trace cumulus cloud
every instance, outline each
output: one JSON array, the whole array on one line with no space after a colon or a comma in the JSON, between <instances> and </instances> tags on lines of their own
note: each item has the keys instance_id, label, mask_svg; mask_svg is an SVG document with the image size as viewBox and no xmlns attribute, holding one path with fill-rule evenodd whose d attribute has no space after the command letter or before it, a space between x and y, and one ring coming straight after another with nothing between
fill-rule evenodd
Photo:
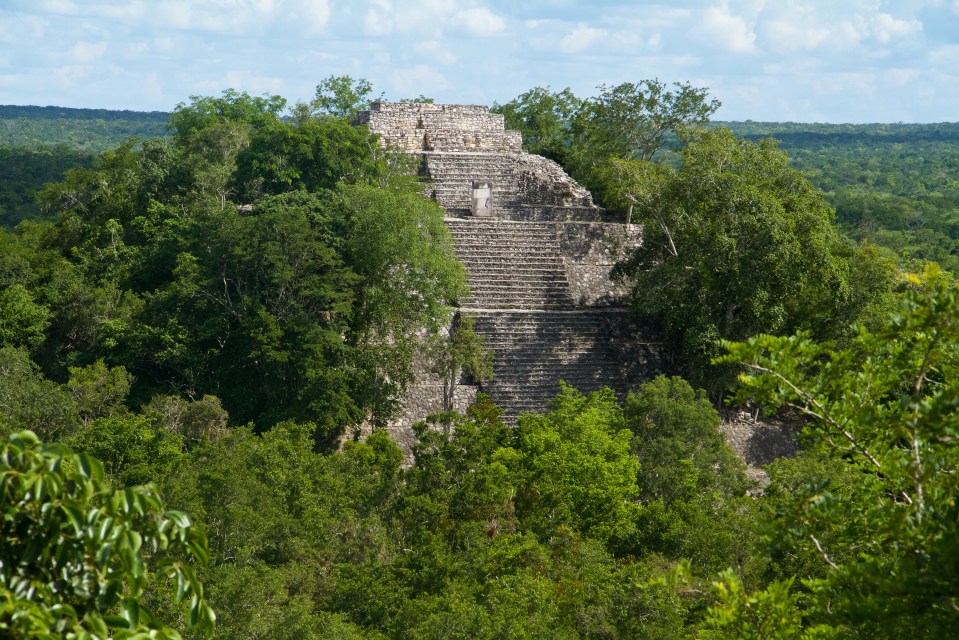
<instances>
[{"instance_id":1,"label":"cumulus cloud","mask_svg":"<svg viewBox=\"0 0 959 640\"><path fill-rule=\"evenodd\" d=\"M760 14L766 43L770 48L780 51L806 51L820 49L826 51L845 51L861 46L884 45L919 34L923 29L921 21L912 16L902 17L878 10L878 4L864 2L836 5L832 7L788 0L768 7Z\"/></svg>"},{"instance_id":2,"label":"cumulus cloud","mask_svg":"<svg viewBox=\"0 0 959 640\"><path fill-rule=\"evenodd\" d=\"M934 64L944 66L951 66L955 68L959 67L959 45L944 45L933 50L929 55L929 60Z\"/></svg>"},{"instance_id":3,"label":"cumulus cloud","mask_svg":"<svg viewBox=\"0 0 959 640\"><path fill-rule=\"evenodd\" d=\"M12 43L27 40L35 41L42 39L48 26L48 22L40 17L20 15L5 12L0 9L0 42Z\"/></svg>"},{"instance_id":4,"label":"cumulus cloud","mask_svg":"<svg viewBox=\"0 0 959 640\"><path fill-rule=\"evenodd\" d=\"M60 67L53 69L53 76L61 83L68 86L76 84L90 75L93 69L90 65L65 65Z\"/></svg>"},{"instance_id":5,"label":"cumulus cloud","mask_svg":"<svg viewBox=\"0 0 959 640\"><path fill-rule=\"evenodd\" d=\"M364 21L364 32L369 35L377 35L375 36L389 35L393 30L393 8L392 3L388 0L371 0L370 5L367 10Z\"/></svg>"},{"instance_id":6,"label":"cumulus cloud","mask_svg":"<svg viewBox=\"0 0 959 640\"><path fill-rule=\"evenodd\" d=\"M506 32L506 20L482 3L449 0L405 0L402 5L402 11L393 11L392 18L394 31L432 39L443 37L444 33L450 29L479 38L498 37ZM371 10L381 3L371 0Z\"/></svg>"},{"instance_id":7,"label":"cumulus cloud","mask_svg":"<svg viewBox=\"0 0 959 640\"><path fill-rule=\"evenodd\" d=\"M914 18L910 19L899 19L887 13L880 13L871 17L866 24L865 29L871 35L882 44L888 44L891 40L912 35L922 31L922 23L918 20Z\"/></svg>"},{"instance_id":8,"label":"cumulus cloud","mask_svg":"<svg viewBox=\"0 0 959 640\"><path fill-rule=\"evenodd\" d=\"M76 3L71 0L42 0L38 3L38 7L43 13L48 13L66 15L75 15L80 13L80 8Z\"/></svg>"},{"instance_id":9,"label":"cumulus cloud","mask_svg":"<svg viewBox=\"0 0 959 640\"><path fill-rule=\"evenodd\" d=\"M565 53L577 53L585 50L598 40L608 35L606 30L594 28L580 22L565 36L560 40L560 50Z\"/></svg>"},{"instance_id":10,"label":"cumulus cloud","mask_svg":"<svg viewBox=\"0 0 959 640\"><path fill-rule=\"evenodd\" d=\"M816 49L845 50L854 47L860 43L862 34L850 20L827 20L820 16L814 5L795 2L785 2L763 12L760 24L764 42L770 49L781 52L811 51Z\"/></svg>"},{"instance_id":11,"label":"cumulus cloud","mask_svg":"<svg viewBox=\"0 0 959 640\"><path fill-rule=\"evenodd\" d=\"M745 19L730 12L729 3L725 0L717 6L711 7L705 10L699 23L693 31L699 35L726 50L735 53L750 53L755 51L756 35Z\"/></svg>"},{"instance_id":12,"label":"cumulus cloud","mask_svg":"<svg viewBox=\"0 0 959 640\"><path fill-rule=\"evenodd\" d=\"M911 68L893 68L885 71L884 78L887 83L896 86L904 86L909 84L919 78L920 74L919 69Z\"/></svg>"},{"instance_id":13,"label":"cumulus cloud","mask_svg":"<svg viewBox=\"0 0 959 640\"><path fill-rule=\"evenodd\" d=\"M286 4L292 6L284 6L282 10L288 20L300 25L307 34L314 35L324 33L329 23L331 11L328 0L294 0Z\"/></svg>"},{"instance_id":14,"label":"cumulus cloud","mask_svg":"<svg viewBox=\"0 0 959 640\"><path fill-rule=\"evenodd\" d=\"M465 31L474 36L486 38L502 35L506 29L506 21L485 7L472 7L464 10L455 12L452 17L451 24Z\"/></svg>"},{"instance_id":15,"label":"cumulus cloud","mask_svg":"<svg viewBox=\"0 0 959 640\"><path fill-rule=\"evenodd\" d=\"M858 117L881 120L883 113L896 113L898 119L947 118L958 98L959 48L952 29L959 13L959 0L659 0L648 2L565 0L531 0L525 3L506 0L0 0L0 71L17 72L0 83L0 91L7 101L51 104L163 108L191 93L217 93L230 84L255 93L291 91L290 99L309 94L318 76L347 73L368 79L391 96L431 95L440 100L504 100L535 85L569 86L582 95L597 85L655 76L707 86L725 102L723 117L841 118ZM730 69L729 55L738 56L734 71ZM867 99L884 88L883 100ZM107 61L128 69L112 70ZM530 64L535 59L556 64ZM229 70L246 69L247 76Z\"/></svg>"}]
</instances>

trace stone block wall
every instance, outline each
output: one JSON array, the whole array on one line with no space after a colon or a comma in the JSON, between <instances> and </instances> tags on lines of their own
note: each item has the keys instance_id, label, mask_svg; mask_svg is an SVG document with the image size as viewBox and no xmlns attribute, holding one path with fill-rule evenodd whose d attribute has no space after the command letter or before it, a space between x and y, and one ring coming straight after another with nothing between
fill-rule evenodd
<instances>
[{"instance_id":1,"label":"stone block wall","mask_svg":"<svg viewBox=\"0 0 959 640\"><path fill-rule=\"evenodd\" d=\"M492 188L492 215L504 219L514 219L514 210L535 207L542 209L553 207L578 209L577 213L590 219L600 215L601 210L593 204L591 194L567 175L557 163L542 157L524 153L500 153L424 152L426 176L432 181L426 192L433 197L453 216L466 216L470 214L471 190L473 181L488 181ZM550 216L544 215L540 218L547 221Z\"/></svg>"},{"instance_id":2,"label":"stone block wall","mask_svg":"<svg viewBox=\"0 0 959 640\"><path fill-rule=\"evenodd\" d=\"M380 134L384 143L408 152L427 151L469 151L520 152L522 148L522 138L519 132L505 130L504 117L500 114L490 113L488 107L481 105L446 105L419 103L398 103L374 102L369 110L360 112L354 121L355 125L366 125L373 131Z\"/></svg>"},{"instance_id":3,"label":"stone block wall","mask_svg":"<svg viewBox=\"0 0 959 640\"><path fill-rule=\"evenodd\" d=\"M629 252L642 245L642 227L638 225L628 225L609 223L569 222L557 225L559 252L564 259L571 295L575 304L582 307L624 306L627 290L610 278L610 271L615 264L626 257Z\"/></svg>"}]
</instances>

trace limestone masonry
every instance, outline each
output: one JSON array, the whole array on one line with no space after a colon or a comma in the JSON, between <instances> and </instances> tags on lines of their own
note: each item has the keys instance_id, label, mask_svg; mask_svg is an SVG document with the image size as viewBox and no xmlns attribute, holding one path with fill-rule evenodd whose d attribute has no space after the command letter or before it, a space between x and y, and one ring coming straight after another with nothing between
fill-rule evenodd
<instances>
[{"instance_id":1,"label":"limestone masonry","mask_svg":"<svg viewBox=\"0 0 959 640\"><path fill-rule=\"evenodd\" d=\"M385 144L422 157L421 174L428 179L426 193L445 209L456 253L468 270L470 293L456 313L475 317L475 327L494 356L494 377L477 387L464 379L457 391L457 408L464 408L481 389L503 408L506 421L514 421L522 411L543 411L563 380L586 392L609 386L621 395L659 370L656 346L637 339L643 333L628 325L622 292L610 281L609 270L617 260L641 243L641 229L610 221L603 210L593 204L590 193L568 176L556 162L523 151L519 132L505 130L503 115L490 113L486 106L378 102L358 116L354 124L366 124ZM401 445L409 444L411 423L442 409L442 384L421 371L416 385L406 399L404 412L390 430Z\"/></svg>"}]
</instances>

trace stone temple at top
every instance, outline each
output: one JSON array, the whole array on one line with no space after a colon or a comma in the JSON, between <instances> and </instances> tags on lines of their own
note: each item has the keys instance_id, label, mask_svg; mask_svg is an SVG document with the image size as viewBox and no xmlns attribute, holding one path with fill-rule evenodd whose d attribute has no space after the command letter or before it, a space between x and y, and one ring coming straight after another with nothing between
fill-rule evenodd
<instances>
[{"instance_id":1,"label":"stone temple at top","mask_svg":"<svg viewBox=\"0 0 959 640\"><path fill-rule=\"evenodd\" d=\"M366 124L372 132L379 134L383 145L425 157L426 174L433 182L433 196L450 216L461 217L472 215L524 221L563 218L581 220L600 220L602 211L593 204L590 193L569 177L558 164L545 158L523 152L520 132L505 130L503 115L489 112L488 107L479 105L445 105L414 103L391 103L375 102L371 109L360 113L354 124ZM489 183L490 191L486 207L478 207L473 202L473 181Z\"/></svg>"},{"instance_id":2,"label":"stone temple at top","mask_svg":"<svg viewBox=\"0 0 959 640\"><path fill-rule=\"evenodd\" d=\"M623 293L609 278L610 267L641 243L641 229L610 220L605 211L594 205L590 193L566 174L556 162L523 151L520 132L505 130L504 117L483 106L376 102L354 120L380 136L382 144L419 157L419 172L426 182L425 195L434 198L445 211L456 255L467 269L470 293L457 310L457 316L470 316L494 358L493 378L478 384L465 379L457 390L457 409L471 401L480 389L503 409L506 421L513 421L524 411L544 411L563 380L584 392L610 387L620 395L659 370L656 345L642 339L643 332L628 322ZM405 410L394 426L394 435L402 445L411 422L443 409L441 383L422 372L405 400Z\"/></svg>"}]
</instances>

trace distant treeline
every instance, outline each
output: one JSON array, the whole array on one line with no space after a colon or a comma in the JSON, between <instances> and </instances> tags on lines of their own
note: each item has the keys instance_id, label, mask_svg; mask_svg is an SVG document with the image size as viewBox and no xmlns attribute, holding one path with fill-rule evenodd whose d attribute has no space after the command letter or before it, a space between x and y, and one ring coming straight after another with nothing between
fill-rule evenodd
<instances>
[{"instance_id":1,"label":"distant treeline","mask_svg":"<svg viewBox=\"0 0 959 640\"><path fill-rule=\"evenodd\" d=\"M99 109L78 109L49 106L45 107L0 105L0 145L34 147L59 145L88 152L100 152L115 147L130 137L155 138L167 135L167 124L170 114L163 112L142 112Z\"/></svg>"},{"instance_id":2,"label":"distant treeline","mask_svg":"<svg viewBox=\"0 0 959 640\"><path fill-rule=\"evenodd\" d=\"M954 273L959 272L959 123L911 124L837 124L765 123L747 122L716 123L731 129L740 137L753 140L772 136L789 155L790 163L825 193L829 202L837 210L837 220L852 238L877 244L908 258L935 261Z\"/></svg>"},{"instance_id":3,"label":"distant treeline","mask_svg":"<svg viewBox=\"0 0 959 640\"><path fill-rule=\"evenodd\" d=\"M48 106L28 106L0 105L0 227L13 227L23 219L37 219L41 213L35 197L45 183L61 181L68 169L91 168L97 154L116 147L130 138L148 139L166 136L169 113L98 109L82 109Z\"/></svg>"}]
</instances>

